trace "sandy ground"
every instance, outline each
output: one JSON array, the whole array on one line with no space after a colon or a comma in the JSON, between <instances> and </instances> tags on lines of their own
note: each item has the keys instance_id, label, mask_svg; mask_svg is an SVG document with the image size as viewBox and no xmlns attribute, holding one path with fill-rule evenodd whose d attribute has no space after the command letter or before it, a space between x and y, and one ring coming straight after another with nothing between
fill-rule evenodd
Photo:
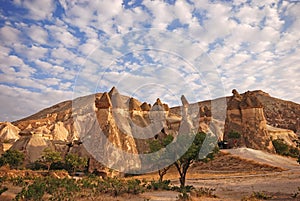
<instances>
[{"instance_id":1,"label":"sandy ground","mask_svg":"<svg viewBox=\"0 0 300 201\"><path fill-rule=\"evenodd\" d=\"M215 193L218 197L217 199L203 198L199 198L199 200L213 200L236 201L250 195L254 192L261 192L272 197L270 200L279 200L283 201L290 200L300 200L300 195L296 198L292 198L292 195L298 192L298 187L300 187L300 166L295 159L280 156L246 148L241 148L239 149L230 149L221 151L224 153L230 153L230 155L226 155L226 157L234 156L232 160L231 158L226 159L234 162L228 166L231 166L233 171L224 171L226 168L222 171L210 170L212 171L205 171L201 174L196 171L198 167L188 175L187 185L192 185L195 187L207 187L216 189ZM167 192L155 192L157 193L145 194L152 200L176 200L176 194ZM171 173L165 177L171 180L173 184L178 185L178 181ZM210 166L218 166L220 162L221 158L213 162ZM269 167L278 167L273 169L268 168L266 172L264 166ZM234 169L237 165L241 171ZM253 168L255 164L261 168ZM248 167L250 166L253 171ZM242 159L239 161L236 159Z\"/></svg>"},{"instance_id":2,"label":"sandy ground","mask_svg":"<svg viewBox=\"0 0 300 201\"><path fill-rule=\"evenodd\" d=\"M218 198L196 198L192 200L215 201L235 201L240 200L246 196L250 196L254 192L264 192L264 194L272 196L271 200L278 200L282 201L293 200L300 200L300 195L296 198L292 198L292 194L299 193L298 188L300 185L300 166L295 159L280 156L246 148L223 150L216 159L208 163L196 163L189 169L186 184L196 187L207 187L216 189L215 193ZM116 200L123 201L127 200L140 201L173 201L177 200L178 192L170 191L155 191L144 193L138 196L128 195L115 198L104 195L97 200L109 201ZM164 179L170 179L173 185L179 185L178 179L178 175L175 168L171 168L169 172L165 175ZM0 196L0 200L11 200L20 189L17 186ZM145 175L136 176L136 178L149 180L153 179L158 180L157 172Z\"/></svg>"}]
</instances>

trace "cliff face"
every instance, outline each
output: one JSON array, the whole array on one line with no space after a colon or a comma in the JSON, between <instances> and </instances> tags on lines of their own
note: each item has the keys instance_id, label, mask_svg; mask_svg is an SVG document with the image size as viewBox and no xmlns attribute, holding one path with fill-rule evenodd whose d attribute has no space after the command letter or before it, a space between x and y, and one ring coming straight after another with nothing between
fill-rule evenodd
<instances>
[{"instance_id":1,"label":"cliff face","mask_svg":"<svg viewBox=\"0 0 300 201\"><path fill-rule=\"evenodd\" d=\"M272 97L268 94L260 91L256 91L255 94L259 101L263 103L265 115L267 120L268 124L274 127L288 129L293 131L296 133L300 134L300 104L295 103L290 101L283 100L276 98Z\"/></svg>"},{"instance_id":2,"label":"cliff face","mask_svg":"<svg viewBox=\"0 0 300 201\"><path fill-rule=\"evenodd\" d=\"M224 140L228 140L231 146L240 147L244 146L255 149L268 151L271 152L275 152L274 148L272 144L270 136L267 129L267 121L266 121L262 104L253 93L247 92L243 95L238 94L237 90L233 90L233 96L229 99L228 104L226 118L225 123ZM239 133L240 137L234 135L234 133Z\"/></svg>"}]
</instances>

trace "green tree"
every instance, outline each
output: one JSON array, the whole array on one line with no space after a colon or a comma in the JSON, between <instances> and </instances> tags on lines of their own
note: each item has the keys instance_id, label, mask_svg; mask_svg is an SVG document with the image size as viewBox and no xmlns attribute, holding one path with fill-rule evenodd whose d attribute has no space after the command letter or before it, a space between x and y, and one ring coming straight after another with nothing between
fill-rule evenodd
<instances>
[{"instance_id":1,"label":"green tree","mask_svg":"<svg viewBox=\"0 0 300 201\"><path fill-rule=\"evenodd\" d=\"M0 165L2 166L6 164L9 164L10 168L17 168L23 164L24 160L25 157L23 153L17 150L8 150L1 156L0 161Z\"/></svg>"},{"instance_id":2,"label":"green tree","mask_svg":"<svg viewBox=\"0 0 300 201\"><path fill-rule=\"evenodd\" d=\"M195 137L192 143L185 153L177 160L174 163L175 166L179 174L180 188L182 189L185 187L186 177L187 172L189 168L193 162L201 160L205 162L206 162L213 159L214 158L214 154L219 150L215 148L216 146L216 140L217 140L215 136L207 136L205 133L201 132L196 134L190 134L178 136L180 139L182 146L186 146L182 143L185 143L186 139L188 139L190 136L195 135ZM201 148L204 141L205 140L209 140L208 143L209 146L203 148L205 149L204 153L209 153L206 155L201 157L203 157L204 158L199 159L199 153Z\"/></svg>"},{"instance_id":3,"label":"green tree","mask_svg":"<svg viewBox=\"0 0 300 201\"><path fill-rule=\"evenodd\" d=\"M50 149L51 148L47 148L43 150L43 153L41 158L41 162L45 163L47 165L47 169L49 172L52 163L55 163L61 161L62 159L60 152L55 151Z\"/></svg>"},{"instance_id":4,"label":"green tree","mask_svg":"<svg viewBox=\"0 0 300 201\"><path fill-rule=\"evenodd\" d=\"M79 169L81 170L87 166L87 159L83 157L78 156L77 154L72 154L70 153L66 155L65 160L65 164L67 169L70 173L74 173L75 171Z\"/></svg>"},{"instance_id":5,"label":"green tree","mask_svg":"<svg viewBox=\"0 0 300 201\"><path fill-rule=\"evenodd\" d=\"M151 153L158 151L163 148L165 147L173 141L174 137L171 135L167 135L166 137L162 139L158 139L152 140L149 142L150 152ZM163 178L164 176L173 164L170 165L159 170L158 169L159 178L159 182L161 183L163 182Z\"/></svg>"}]
</instances>

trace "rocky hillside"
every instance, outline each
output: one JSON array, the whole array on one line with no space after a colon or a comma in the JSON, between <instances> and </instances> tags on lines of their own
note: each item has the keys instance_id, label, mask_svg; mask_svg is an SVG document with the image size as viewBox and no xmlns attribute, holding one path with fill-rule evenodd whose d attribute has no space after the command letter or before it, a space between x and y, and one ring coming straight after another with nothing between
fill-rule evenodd
<instances>
[{"instance_id":1,"label":"rocky hillside","mask_svg":"<svg viewBox=\"0 0 300 201\"><path fill-rule=\"evenodd\" d=\"M59 151L64 155L69 152L90 158L91 170L103 166L96 162L109 158L111 160L103 162L112 165L118 165L125 159L119 158L120 154L117 150L106 150L107 157L104 152L96 148L105 147L109 143L123 152L130 154L145 153L149 152L147 138L153 139L162 138L167 135L177 135L182 125L182 119L189 118L191 128L205 132L210 131L216 134L219 140L228 139L228 134L233 131L240 133L242 137L236 142L236 146L244 146L267 151L274 152L271 141L273 139L281 138L291 145L297 137L295 133L300 132L299 122L300 112L300 105L292 102L277 99L262 91L254 91L240 94L234 89L232 97L221 98L211 101L206 101L190 104L182 96L182 106L170 108L159 99L152 105L146 102L142 103L134 98L121 95L114 86L109 92L99 93L59 103L23 119L11 123L7 122L0 124L0 139L2 152L9 148L21 150L26 153L28 163L37 160L46 146ZM126 164L131 168L139 168L142 162L136 162L139 158ZM225 107L220 104L224 101L228 103ZM107 137L104 141L101 134Z\"/></svg>"}]
</instances>

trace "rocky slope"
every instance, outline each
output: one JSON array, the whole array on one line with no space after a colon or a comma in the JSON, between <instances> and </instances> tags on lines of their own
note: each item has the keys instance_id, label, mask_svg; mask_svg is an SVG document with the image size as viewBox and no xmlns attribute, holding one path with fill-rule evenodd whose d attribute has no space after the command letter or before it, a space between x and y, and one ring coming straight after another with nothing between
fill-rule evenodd
<instances>
[{"instance_id":1,"label":"rocky slope","mask_svg":"<svg viewBox=\"0 0 300 201\"><path fill-rule=\"evenodd\" d=\"M255 91L239 94L235 91L234 96L191 104L182 96L182 106L170 108L159 99L152 105L146 102L142 103L134 98L121 95L114 86L109 92L100 93L78 98L73 101L62 102L23 119L10 123L0 123L0 137L2 149L11 148L25 151L28 163L39 158L44 148L49 147L61 151L63 155L70 152L90 158L91 169L104 167L96 161L103 161L106 157L111 159L104 162L112 166L120 165L125 159L121 158L123 151L129 155L140 153L147 153L149 149L147 139L161 138L167 135L177 136L181 126L184 108L188 108L185 115L189 116L191 126L198 131L210 131L215 133L220 140L226 139L230 131L238 131L243 137L236 143L240 146L246 146L252 148L274 152L270 139L282 138L291 145L297 137L294 132L300 132L299 124L300 110L300 105L295 103L274 98L262 91ZM128 168L139 168L141 164L138 157L127 163ZM106 150L108 157L96 147L106 147L110 143L122 152L115 149ZM222 104L224 100L228 102L228 108ZM107 137L102 139L101 135Z\"/></svg>"}]
</instances>

